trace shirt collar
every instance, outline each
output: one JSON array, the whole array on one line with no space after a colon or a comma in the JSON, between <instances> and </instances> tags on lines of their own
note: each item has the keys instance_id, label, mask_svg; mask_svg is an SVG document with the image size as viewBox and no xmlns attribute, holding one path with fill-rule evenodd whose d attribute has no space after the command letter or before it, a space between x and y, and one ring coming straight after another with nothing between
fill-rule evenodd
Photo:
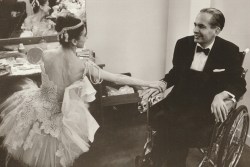
<instances>
[{"instance_id":1,"label":"shirt collar","mask_svg":"<svg viewBox=\"0 0 250 167\"><path fill-rule=\"evenodd\" d=\"M204 49L210 48L209 49L211 50L215 41L215 38L212 43L208 46L205 48L204 48L198 43L197 42L197 46L199 46Z\"/></svg>"}]
</instances>

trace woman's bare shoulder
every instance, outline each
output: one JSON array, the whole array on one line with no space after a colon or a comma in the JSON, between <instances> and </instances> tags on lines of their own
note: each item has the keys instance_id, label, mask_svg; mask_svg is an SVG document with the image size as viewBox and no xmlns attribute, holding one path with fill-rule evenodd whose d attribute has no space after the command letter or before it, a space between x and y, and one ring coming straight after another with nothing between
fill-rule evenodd
<instances>
[{"instance_id":1,"label":"woman's bare shoulder","mask_svg":"<svg viewBox=\"0 0 250 167\"><path fill-rule=\"evenodd\" d=\"M50 50L45 50L44 53L44 58L48 59L49 58L53 58L61 53L60 52L58 49L48 49Z\"/></svg>"},{"instance_id":2,"label":"woman's bare shoulder","mask_svg":"<svg viewBox=\"0 0 250 167\"><path fill-rule=\"evenodd\" d=\"M54 61L56 59L57 59L60 54L60 52L56 49L52 49L44 51L43 60L44 63L48 63L49 62L50 63Z\"/></svg>"}]
</instances>

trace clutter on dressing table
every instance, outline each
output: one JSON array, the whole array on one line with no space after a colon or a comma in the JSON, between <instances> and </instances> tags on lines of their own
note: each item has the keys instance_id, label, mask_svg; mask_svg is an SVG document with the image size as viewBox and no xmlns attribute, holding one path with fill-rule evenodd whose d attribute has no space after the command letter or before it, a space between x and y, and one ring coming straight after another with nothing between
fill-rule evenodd
<instances>
[{"instance_id":1,"label":"clutter on dressing table","mask_svg":"<svg viewBox=\"0 0 250 167\"><path fill-rule=\"evenodd\" d=\"M118 89L108 86L106 86L107 95L110 96L122 95L127 94L135 93L134 89L131 87L127 85L126 85L124 86L123 86Z\"/></svg>"},{"instance_id":2,"label":"clutter on dressing table","mask_svg":"<svg viewBox=\"0 0 250 167\"><path fill-rule=\"evenodd\" d=\"M36 74L40 74L41 70L39 65L34 63L33 64L28 61L27 62L27 57L26 53L34 48L40 48L39 46L43 45L43 48L47 48L46 42L44 47L44 44L36 45L33 48L29 49L25 49L24 44L20 43L15 51L0 51L0 68L1 70L0 77L3 76L9 75L10 77L17 76L24 76ZM86 60L88 59L94 62L95 62L95 54L92 50L86 49L77 49L77 56L81 59ZM32 54L33 57L29 59L32 60L36 57L36 54ZM103 63L102 65L101 63L100 68L104 67Z\"/></svg>"},{"instance_id":3,"label":"clutter on dressing table","mask_svg":"<svg viewBox=\"0 0 250 167\"><path fill-rule=\"evenodd\" d=\"M12 68L8 65L6 65L0 62L0 77L5 76L10 74L11 72L10 68Z\"/></svg>"},{"instance_id":4,"label":"clutter on dressing table","mask_svg":"<svg viewBox=\"0 0 250 167\"><path fill-rule=\"evenodd\" d=\"M20 43L17 48L16 51L4 51L0 52L0 65L7 67L9 67L4 69L8 69L9 75L8 73L8 77L22 76L26 76L40 74L41 72L40 66L37 64L31 64L27 59L26 50L23 44L21 43Z\"/></svg>"},{"instance_id":5,"label":"clutter on dressing table","mask_svg":"<svg viewBox=\"0 0 250 167\"><path fill-rule=\"evenodd\" d=\"M40 74L41 72L40 66L36 64L31 64L26 60L28 59L24 58L16 57L18 58L11 57L4 59L0 59L0 69L1 67L7 70L10 77L19 76L24 76L36 74Z\"/></svg>"},{"instance_id":6,"label":"clutter on dressing table","mask_svg":"<svg viewBox=\"0 0 250 167\"><path fill-rule=\"evenodd\" d=\"M77 55L80 59L85 60L91 60L93 62L97 62L95 60L96 56L95 58L95 52L93 50L82 48L77 48L76 53L77 51Z\"/></svg>"}]
</instances>

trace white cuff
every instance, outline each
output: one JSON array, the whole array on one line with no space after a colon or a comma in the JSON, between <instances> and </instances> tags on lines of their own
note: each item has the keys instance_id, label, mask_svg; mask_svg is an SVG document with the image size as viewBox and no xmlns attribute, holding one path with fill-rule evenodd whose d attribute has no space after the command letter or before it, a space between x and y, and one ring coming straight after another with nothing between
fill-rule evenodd
<instances>
[{"instance_id":1,"label":"white cuff","mask_svg":"<svg viewBox=\"0 0 250 167\"><path fill-rule=\"evenodd\" d=\"M163 80L159 80L162 81L167 87L167 82Z\"/></svg>"},{"instance_id":2,"label":"white cuff","mask_svg":"<svg viewBox=\"0 0 250 167\"><path fill-rule=\"evenodd\" d=\"M230 99L234 102L236 102L235 95L227 91L224 91L232 98Z\"/></svg>"}]
</instances>

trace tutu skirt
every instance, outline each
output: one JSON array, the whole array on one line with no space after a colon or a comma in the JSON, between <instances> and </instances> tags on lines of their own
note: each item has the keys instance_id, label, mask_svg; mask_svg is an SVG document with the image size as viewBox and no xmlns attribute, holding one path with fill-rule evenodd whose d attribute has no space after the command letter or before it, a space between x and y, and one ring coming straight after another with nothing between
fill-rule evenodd
<instances>
[{"instance_id":1,"label":"tutu skirt","mask_svg":"<svg viewBox=\"0 0 250 167\"><path fill-rule=\"evenodd\" d=\"M66 89L64 94L63 103L54 98L53 92L50 96L50 91L49 89L45 91L41 88L35 87L29 89L25 89L17 92L3 102L0 107L2 121L0 127L0 136L4 136L3 146L7 149L9 154L15 158L21 161L28 166L35 167L57 167L61 166L66 167L73 165L74 160L83 153L88 151L91 143L94 139L94 135L99 126L95 120L89 112L87 102L94 100L94 96L95 92L93 88L89 89L89 80L84 80L74 84Z\"/></svg>"}]
</instances>

